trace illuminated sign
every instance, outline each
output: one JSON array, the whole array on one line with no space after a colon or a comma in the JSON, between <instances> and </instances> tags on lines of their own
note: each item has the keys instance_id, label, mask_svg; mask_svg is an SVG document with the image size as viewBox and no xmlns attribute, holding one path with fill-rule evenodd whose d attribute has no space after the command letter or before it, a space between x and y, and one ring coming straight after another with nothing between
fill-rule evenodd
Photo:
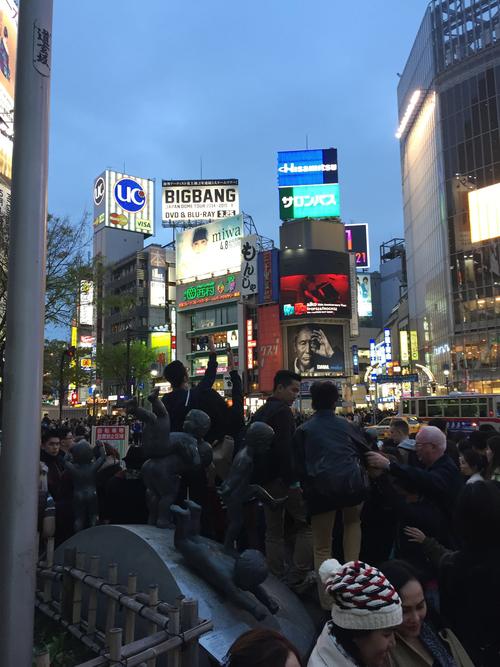
<instances>
[{"instance_id":1,"label":"illuminated sign","mask_svg":"<svg viewBox=\"0 0 500 667\"><path fill-rule=\"evenodd\" d=\"M95 337L91 335L80 335L80 340L79 347L84 348L90 348L94 346L95 344Z\"/></svg>"},{"instance_id":2,"label":"illuminated sign","mask_svg":"<svg viewBox=\"0 0 500 667\"><path fill-rule=\"evenodd\" d=\"M162 219L164 227L173 226L179 223L190 221L209 220L217 220L237 216L240 212L238 179L233 179L219 180L162 181Z\"/></svg>"},{"instance_id":3,"label":"illuminated sign","mask_svg":"<svg viewBox=\"0 0 500 667\"><path fill-rule=\"evenodd\" d=\"M469 216L470 224L471 242L475 243L486 240L496 238L500 235L500 182L496 184L472 191L468 192Z\"/></svg>"},{"instance_id":4,"label":"illuminated sign","mask_svg":"<svg viewBox=\"0 0 500 667\"><path fill-rule=\"evenodd\" d=\"M239 337L238 330L236 329L232 329L234 330L227 331L226 336L227 345L232 348L237 348L239 344Z\"/></svg>"},{"instance_id":5,"label":"illuminated sign","mask_svg":"<svg viewBox=\"0 0 500 667\"><path fill-rule=\"evenodd\" d=\"M353 224L345 225L346 245L347 250L355 255L356 268L369 268L370 264L368 232L368 225L365 223L361 223L357 224Z\"/></svg>"},{"instance_id":6,"label":"illuminated sign","mask_svg":"<svg viewBox=\"0 0 500 667\"><path fill-rule=\"evenodd\" d=\"M402 364L407 364L410 359L410 353L409 346L408 331L399 331L400 341L400 355Z\"/></svg>"},{"instance_id":7,"label":"illuminated sign","mask_svg":"<svg viewBox=\"0 0 500 667\"><path fill-rule=\"evenodd\" d=\"M385 357L385 363L393 361L392 360L392 346L391 333L390 329L385 328L387 329L384 329L384 335Z\"/></svg>"},{"instance_id":8,"label":"illuminated sign","mask_svg":"<svg viewBox=\"0 0 500 667\"><path fill-rule=\"evenodd\" d=\"M93 326L93 303L94 297L93 295L94 289L92 281L80 281L79 313L78 320L79 324Z\"/></svg>"},{"instance_id":9,"label":"illuminated sign","mask_svg":"<svg viewBox=\"0 0 500 667\"><path fill-rule=\"evenodd\" d=\"M358 274L356 278L357 282L357 290L358 312L358 317L372 317L373 313L372 305L371 282L369 275L362 274Z\"/></svg>"},{"instance_id":10,"label":"illuminated sign","mask_svg":"<svg viewBox=\"0 0 500 667\"><path fill-rule=\"evenodd\" d=\"M338 183L337 149L333 148L327 149L304 150L294 151L286 151L278 153L278 187L334 183Z\"/></svg>"},{"instance_id":11,"label":"illuminated sign","mask_svg":"<svg viewBox=\"0 0 500 667\"><path fill-rule=\"evenodd\" d=\"M408 124L415 110L417 104L421 96L422 92L421 90L415 90L410 99L409 103L401 121L398 129L395 135L397 139L400 139L405 131Z\"/></svg>"},{"instance_id":12,"label":"illuminated sign","mask_svg":"<svg viewBox=\"0 0 500 667\"><path fill-rule=\"evenodd\" d=\"M89 369L93 367L92 360L92 359L88 357L85 357L80 359L80 364L81 368L84 368Z\"/></svg>"},{"instance_id":13,"label":"illuminated sign","mask_svg":"<svg viewBox=\"0 0 500 667\"><path fill-rule=\"evenodd\" d=\"M373 366L377 363L376 344L375 339L370 339L369 343L370 355L370 365Z\"/></svg>"},{"instance_id":14,"label":"illuminated sign","mask_svg":"<svg viewBox=\"0 0 500 667\"><path fill-rule=\"evenodd\" d=\"M93 190L94 212L94 226L96 232L104 226L121 230L141 233L147 236L154 235L154 184L152 180L128 175L110 170L107 170L95 179Z\"/></svg>"},{"instance_id":15,"label":"illuminated sign","mask_svg":"<svg viewBox=\"0 0 500 667\"><path fill-rule=\"evenodd\" d=\"M223 220L210 223L177 233L176 238L176 276L177 282L189 282L197 279L221 275L231 272L240 271L242 257L241 252L241 245L244 232L243 217L239 215Z\"/></svg>"},{"instance_id":16,"label":"illuminated sign","mask_svg":"<svg viewBox=\"0 0 500 667\"><path fill-rule=\"evenodd\" d=\"M354 376L359 374L359 355L358 346L353 344L352 349L353 371Z\"/></svg>"},{"instance_id":17,"label":"illuminated sign","mask_svg":"<svg viewBox=\"0 0 500 667\"><path fill-rule=\"evenodd\" d=\"M412 361L418 361L419 359L418 340L417 330L413 330L411 331L410 332L410 337L411 357Z\"/></svg>"},{"instance_id":18,"label":"illuminated sign","mask_svg":"<svg viewBox=\"0 0 500 667\"><path fill-rule=\"evenodd\" d=\"M242 244L241 251L242 255L241 274L241 292L242 296L250 296L256 293L258 288L258 249L259 245L258 236L254 234L246 237Z\"/></svg>"},{"instance_id":19,"label":"illuminated sign","mask_svg":"<svg viewBox=\"0 0 500 667\"><path fill-rule=\"evenodd\" d=\"M275 247L271 250L260 252L258 256L258 298L260 304L276 302L279 300L279 252Z\"/></svg>"},{"instance_id":20,"label":"illuminated sign","mask_svg":"<svg viewBox=\"0 0 500 667\"><path fill-rule=\"evenodd\" d=\"M182 300L178 304L178 308L185 308L190 306L213 302L236 298L240 296L235 275L232 274L221 278L197 284L191 285L182 291Z\"/></svg>"},{"instance_id":21,"label":"illuminated sign","mask_svg":"<svg viewBox=\"0 0 500 667\"><path fill-rule=\"evenodd\" d=\"M297 219L304 218L313 218L336 217L340 216L339 184L329 184L327 185L297 186L279 188L280 204L280 216L281 220Z\"/></svg>"},{"instance_id":22,"label":"illuminated sign","mask_svg":"<svg viewBox=\"0 0 500 667\"><path fill-rule=\"evenodd\" d=\"M257 344L253 337L253 322L251 318L247 320L246 328L247 336L246 334L247 350L247 369L253 369L254 365L254 349Z\"/></svg>"},{"instance_id":23,"label":"illuminated sign","mask_svg":"<svg viewBox=\"0 0 500 667\"><path fill-rule=\"evenodd\" d=\"M283 308L283 317L324 316L350 317L350 301L349 280L347 274L324 274L308 275L300 274L291 276L282 276L280 280L280 297Z\"/></svg>"}]
</instances>

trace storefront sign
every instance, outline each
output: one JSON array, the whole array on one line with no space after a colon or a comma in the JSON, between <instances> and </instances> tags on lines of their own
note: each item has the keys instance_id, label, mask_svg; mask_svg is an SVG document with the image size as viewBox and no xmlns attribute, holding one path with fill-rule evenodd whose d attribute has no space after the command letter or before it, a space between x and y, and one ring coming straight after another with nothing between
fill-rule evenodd
<instances>
[{"instance_id":1,"label":"storefront sign","mask_svg":"<svg viewBox=\"0 0 500 667\"><path fill-rule=\"evenodd\" d=\"M254 349L257 344L253 337L253 320L248 318L246 326L247 337L246 335L247 351L247 369L253 369L254 365Z\"/></svg>"},{"instance_id":2,"label":"storefront sign","mask_svg":"<svg viewBox=\"0 0 500 667\"><path fill-rule=\"evenodd\" d=\"M392 346L391 333L390 329L385 328L384 333L385 356L385 363L392 361Z\"/></svg>"},{"instance_id":3,"label":"storefront sign","mask_svg":"<svg viewBox=\"0 0 500 667\"><path fill-rule=\"evenodd\" d=\"M406 331L399 331L400 339L400 353L401 361L403 365L408 364L410 357L409 347L408 332Z\"/></svg>"},{"instance_id":4,"label":"storefront sign","mask_svg":"<svg viewBox=\"0 0 500 667\"><path fill-rule=\"evenodd\" d=\"M418 361L419 359L418 340L417 330L412 330L414 331L410 331L410 337L411 357L412 361Z\"/></svg>"},{"instance_id":5,"label":"storefront sign","mask_svg":"<svg viewBox=\"0 0 500 667\"><path fill-rule=\"evenodd\" d=\"M237 280L234 274L229 275L213 280L191 285L181 290L181 299L177 307L181 309L191 306L237 298L240 296L240 292L237 288Z\"/></svg>"},{"instance_id":6,"label":"storefront sign","mask_svg":"<svg viewBox=\"0 0 500 667\"><path fill-rule=\"evenodd\" d=\"M339 184L330 184L324 185L302 186L279 188L280 204L280 220L285 220L305 218L313 218L336 217L340 216Z\"/></svg>"},{"instance_id":7,"label":"storefront sign","mask_svg":"<svg viewBox=\"0 0 500 667\"><path fill-rule=\"evenodd\" d=\"M241 251L242 255L241 274L241 292L242 296L251 296L257 292L258 284L257 278L258 276L258 235L250 235L243 240Z\"/></svg>"},{"instance_id":8,"label":"storefront sign","mask_svg":"<svg viewBox=\"0 0 500 667\"><path fill-rule=\"evenodd\" d=\"M260 304L273 303L277 302L279 298L279 252L275 247L274 249L261 252L258 256L258 298Z\"/></svg>"},{"instance_id":9,"label":"storefront sign","mask_svg":"<svg viewBox=\"0 0 500 667\"><path fill-rule=\"evenodd\" d=\"M376 381L376 382L380 384L397 383L405 383L418 382L418 374L408 374L406 375L378 375Z\"/></svg>"},{"instance_id":10,"label":"storefront sign","mask_svg":"<svg viewBox=\"0 0 500 667\"><path fill-rule=\"evenodd\" d=\"M122 459L125 455L129 444L129 426L92 426L92 445L95 446L99 440L100 441L109 444L118 450Z\"/></svg>"},{"instance_id":11,"label":"storefront sign","mask_svg":"<svg viewBox=\"0 0 500 667\"><path fill-rule=\"evenodd\" d=\"M259 390L262 392L272 392L273 388L273 382L276 372L282 368L282 341L280 333L280 326L279 305L277 304L258 306L257 312L258 332L259 330L258 341L259 379Z\"/></svg>"}]
</instances>

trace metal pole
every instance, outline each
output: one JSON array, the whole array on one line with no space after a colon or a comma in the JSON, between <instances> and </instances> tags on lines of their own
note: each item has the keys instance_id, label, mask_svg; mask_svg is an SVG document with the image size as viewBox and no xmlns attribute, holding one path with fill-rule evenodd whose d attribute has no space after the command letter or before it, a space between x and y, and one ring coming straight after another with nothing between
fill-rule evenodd
<instances>
[{"instance_id":1,"label":"metal pole","mask_svg":"<svg viewBox=\"0 0 500 667\"><path fill-rule=\"evenodd\" d=\"M131 337L131 333L130 329L127 329L126 348L126 398L131 398L131 381L130 374L131 376L130 361L130 351Z\"/></svg>"},{"instance_id":2,"label":"metal pole","mask_svg":"<svg viewBox=\"0 0 500 667\"><path fill-rule=\"evenodd\" d=\"M7 306L7 335L3 416L3 443L0 458L0 506L2 510L2 536L0 548L0 664L6 667L30 667L32 663L32 643L34 618L37 514L43 354L48 162L48 134L52 35L52 0L22 0L20 7L14 123L14 144L9 259L9 286ZM20 628L23 632L24 641L19 641Z\"/></svg>"}]
</instances>

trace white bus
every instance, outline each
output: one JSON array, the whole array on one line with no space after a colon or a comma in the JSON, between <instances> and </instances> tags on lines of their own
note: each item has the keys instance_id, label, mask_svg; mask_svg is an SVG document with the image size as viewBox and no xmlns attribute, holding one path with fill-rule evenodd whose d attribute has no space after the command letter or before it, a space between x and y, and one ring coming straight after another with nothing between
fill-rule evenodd
<instances>
[{"instance_id":1,"label":"white bus","mask_svg":"<svg viewBox=\"0 0 500 667\"><path fill-rule=\"evenodd\" d=\"M439 417L447 420L449 430L462 431L469 431L477 429L481 424L490 424L500 431L500 394L481 394L454 392L444 396L430 396L405 398L400 401L399 414L404 417L414 416L424 423L435 417Z\"/></svg>"}]
</instances>

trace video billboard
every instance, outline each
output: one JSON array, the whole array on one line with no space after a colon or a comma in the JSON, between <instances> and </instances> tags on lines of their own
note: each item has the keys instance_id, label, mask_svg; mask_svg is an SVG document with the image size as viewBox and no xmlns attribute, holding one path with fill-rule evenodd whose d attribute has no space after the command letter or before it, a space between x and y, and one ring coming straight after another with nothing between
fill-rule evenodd
<instances>
[{"instance_id":1,"label":"video billboard","mask_svg":"<svg viewBox=\"0 0 500 667\"><path fill-rule=\"evenodd\" d=\"M279 188L280 206L280 219L284 221L292 219L309 218L313 218L336 217L340 216L339 184L328 184L326 185L298 186Z\"/></svg>"},{"instance_id":2,"label":"video billboard","mask_svg":"<svg viewBox=\"0 0 500 667\"><path fill-rule=\"evenodd\" d=\"M13 0L0 0L0 116L2 120L2 128L0 134L0 175L9 183L12 175L13 125L14 95L16 72L16 63L18 20L18 8Z\"/></svg>"},{"instance_id":3,"label":"video billboard","mask_svg":"<svg viewBox=\"0 0 500 667\"><path fill-rule=\"evenodd\" d=\"M356 280L357 282L358 317L372 317L373 315L371 284L370 276L363 274L357 274Z\"/></svg>"},{"instance_id":4,"label":"video billboard","mask_svg":"<svg viewBox=\"0 0 500 667\"><path fill-rule=\"evenodd\" d=\"M93 312L94 290L93 281L80 280L79 304L78 323L81 325L86 325L93 326Z\"/></svg>"},{"instance_id":5,"label":"video billboard","mask_svg":"<svg viewBox=\"0 0 500 667\"><path fill-rule=\"evenodd\" d=\"M239 188L237 179L227 179L223 180L206 180L162 181L162 223L164 227L176 226L185 222L204 220L217 220L235 216L240 213L239 198Z\"/></svg>"},{"instance_id":6,"label":"video billboard","mask_svg":"<svg viewBox=\"0 0 500 667\"><path fill-rule=\"evenodd\" d=\"M281 252L280 273L280 293L281 315L285 319L308 317L324 317L349 318L351 313L351 304L349 278L349 258L347 254L333 251L311 250L306 251L292 250L285 250Z\"/></svg>"},{"instance_id":7,"label":"video billboard","mask_svg":"<svg viewBox=\"0 0 500 667\"><path fill-rule=\"evenodd\" d=\"M368 225L365 223L359 223L355 224L345 224L346 244L347 250L355 255L356 268L369 268L370 264L368 230Z\"/></svg>"},{"instance_id":8,"label":"video billboard","mask_svg":"<svg viewBox=\"0 0 500 667\"><path fill-rule=\"evenodd\" d=\"M499 183L468 192L469 216L470 224L471 242L474 243L499 237L500 235L500 183Z\"/></svg>"},{"instance_id":9,"label":"video billboard","mask_svg":"<svg viewBox=\"0 0 500 667\"><path fill-rule=\"evenodd\" d=\"M222 275L232 271L239 272L241 267L241 243L244 233L243 219L241 215L229 218L176 233L176 276L177 282L189 282L201 277Z\"/></svg>"},{"instance_id":10,"label":"video billboard","mask_svg":"<svg viewBox=\"0 0 500 667\"><path fill-rule=\"evenodd\" d=\"M340 376L345 374L345 366L343 332L342 325L327 324L312 322L287 327L288 369L304 376Z\"/></svg>"},{"instance_id":11,"label":"video billboard","mask_svg":"<svg viewBox=\"0 0 500 667\"><path fill-rule=\"evenodd\" d=\"M278 153L278 187L338 183L337 149L333 148L327 149L302 150L294 151L283 151Z\"/></svg>"},{"instance_id":12,"label":"video billboard","mask_svg":"<svg viewBox=\"0 0 500 667\"><path fill-rule=\"evenodd\" d=\"M94 210L94 232L105 226L121 230L141 233L148 237L154 234L154 182L149 179L135 177L115 171L106 170L95 180L93 192Z\"/></svg>"}]
</instances>

